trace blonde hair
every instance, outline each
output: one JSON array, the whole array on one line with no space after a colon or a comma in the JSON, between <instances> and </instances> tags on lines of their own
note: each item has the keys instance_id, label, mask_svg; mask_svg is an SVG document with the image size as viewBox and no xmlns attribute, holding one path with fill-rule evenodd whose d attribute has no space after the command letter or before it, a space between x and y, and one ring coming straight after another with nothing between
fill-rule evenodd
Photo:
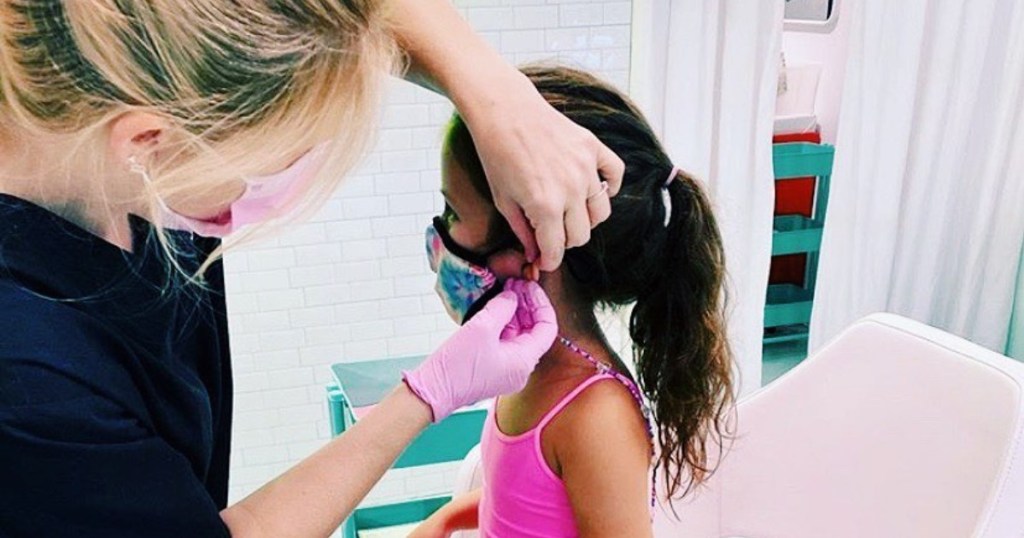
<instances>
[{"instance_id":1,"label":"blonde hair","mask_svg":"<svg viewBox=\"0 0 1024 538\"><path fill-rule=\"evenodd\" d=\"M246 176L259 175L280 166L282 156L295 155L325 140L330 142L322 171L302 199L292 219L317 209L366 151L373 136L384 77L398 69L397 49L391 35L385 1L369 0L7 0L0 3L0 134L56 137L69 144L68 162L95 162L95 168L80 173L87 178L103 178L104 133L112 120L127 111L143 110L163 116L173 126L159 158L150 160L151 188L145 189L150 216L159 230L157 197L202 198ZM251 231L224 243L201 267L200 274L229 247L254 236ZM161 244L168 248L167 236L158 231Z\"/></svg>"}]
</instances>

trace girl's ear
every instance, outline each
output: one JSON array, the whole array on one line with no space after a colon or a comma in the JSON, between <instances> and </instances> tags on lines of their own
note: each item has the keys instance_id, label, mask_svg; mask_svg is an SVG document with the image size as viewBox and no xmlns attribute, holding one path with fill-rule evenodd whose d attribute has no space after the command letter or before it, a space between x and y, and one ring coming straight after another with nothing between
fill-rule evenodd
<instances>
[{"instance_id":1,"label":"girl's ear","mask_svg":"<svg viewBox=\"0 0 1024 538\"><path fill-rule=\"evenodd\" d=\"M525 274L524 272L528 263L524 254L514 249L506 249L491 256L488 260L488 266L495 274L499 279L503 281L509 278L524 278Z\"/></svg>"}]
</instances>

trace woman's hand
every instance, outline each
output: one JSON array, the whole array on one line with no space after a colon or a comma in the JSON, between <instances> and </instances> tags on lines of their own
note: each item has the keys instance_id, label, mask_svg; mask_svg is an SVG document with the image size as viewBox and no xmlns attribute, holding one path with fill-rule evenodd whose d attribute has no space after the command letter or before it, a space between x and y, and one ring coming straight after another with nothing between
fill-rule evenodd
<instances>
[{"instance_id":1,"label":"woman's hand","mask_svg":"<svg viewBox=\"0 0 1024 538\"><path fill-rule=\"evenodd\" d=\"M525 76L507 62L470 28L448 0L394 0L392 4L393 27L396 39L409 56L410 68L406 78L444 93L455 103L471 132L499 209L508 220L523 245L530 262L538 259L541 270L552 271L560 265L565 248L582 245L589 240L591 229L610 215L610 197L618 193L625 167L623 161L588 131L572 122L549 105ZM607 194L599 182L608 181Z\"/></svg>"},{"instance_id":2,"label":"woman's hand","mask_svg":"<svg viewBox=\"0 0 1024 538\"><path fill-rule=\"evenodd\" d=\"M618 192L624 171L623 161L587 130L574 123L547 103L523 74L515 72L506 74L507 82L500 85L500 97L466 104L462 113L471 132L494 196L495 203L525 247L528 260L533 262L539 250L539 265L542 270L553 271L560 265L564 249L583 245L589 241L591 228L607 219L611 212L610 197ZM600 182L609 182L606 190Z\"/></svg>"},{"instance_id":3,"label":"woman's hand","mask_svg":"<svg viewBox=\"0 0 1024 538\"><path fill-rule=\"evenodd\" d=\"M508 280L503 292L490 300L484 308L474 316L413 371L403 373L404 380L411 390L430 406L434 423L442 420L457 408L488 398L517 391L522 388L542 355L549 350L557 334L557 323L554 309L538 283L518 280Z\"/></svg>"}]
</instances>

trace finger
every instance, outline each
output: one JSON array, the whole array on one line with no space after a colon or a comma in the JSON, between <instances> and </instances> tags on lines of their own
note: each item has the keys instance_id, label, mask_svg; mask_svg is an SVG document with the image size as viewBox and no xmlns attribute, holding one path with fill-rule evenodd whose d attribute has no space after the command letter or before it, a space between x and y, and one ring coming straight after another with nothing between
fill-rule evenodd
<instances>
[{"instance_id":1,"label":"finger","mask_svg":"<svg viewBox=\"0 0 1024 538\"><path fill-rule=\"evenodd\" d=\"M540 253L539 265L542 271L554 271L560 266L564 253L566 242L564 216L563 212L548 211L536 217L529 215L536 225L536 238Z\"/></svg>"},{"instance_id":2,"label":"finger","mask_svg":"<svg viewBox=\"0 0 1024 538\"><path fill-rule=\"evenodd\" d=\"M525 293L534 305L534 323L532 327L524 331L511 341L520 351L514 355L530 364L535 364L540 357L549 350L555 339L558 331L557 320L554 309L543 290L535 283L527 283Z\"/></svg>"},{"instance_id":3,"label":"finger","mask_svg":"<svg viewBox=\"0 0 1024 538\"><path fill-rule=\"evenodd\" d=\"M523 326L521 313L523 308L523 304L520 290L518 284L518 280L514 278L511 278L506 281L504 289L508 292L515 294L517 301L517 307L511 321L509 322L508 327L514 327L521 330Z\"/></svg>"},{"instance_id":4,"label":"finger","mask_svg":"<svg viewBox=\"0 0 1024 538\"><path fill-rule=\"evenodd\" d=\"M514 339L517 335L521 333L522 331L515 317L507 324L502 330L499 336L499 340L506 341Z\"/></svg>"},{"instance_id":5,"label":"finger","mask_svg":"<svg viewBox=\"0 0 1024 538\"><path fill-rule=\"evenodd\" d=\"M598 140L597 162L598 172L603 179L609 183L609 196L615 196L619 192L624 174L625 170L625 165L621 158L610 149Z\"/></svg>"},{"instance_id":6,"label":"finger","mask_svg":"<svg viewBox=\"0 0 1024 538\"><path fill-rule=\"evenodd\" d=\"M518 318L518 312L511 319L503 328L498 338L503 341L512 339L522 332L523 328Z\"/></svg>"},{"instance_id":7,"label":"finger","mask_svg":"<svg viewBox=\"0 0 1024 538\"><path fill-rule=\"evenodd\" d=\"M515 292L508 291L503 291L488 302L480 312L467 322L467 325L482 326L493 328L504 328L514 317L519 304L519 300Z\"/></svg>"},{"instance_id":8,"label":"finger","mask_svg":"<svg viewBox=\"0 0 1024 538\"><path fill-rule=\"evenodd\" d=\"M569 207L565 214L566 248L575 248L586 244L589 240L592 226L585 199L582 203L577 203Z\"/></svg>"},{"instance_id":9,"label":"finger","mask_svg":"<svg viewBox=\"0 0 1024 538\"><path fill-rule=\"evenodd\" d=\"M546 323L557 326L556 312L548 296L542 287L536 282L522 282L522 298L519 300L528 307L532 312L535 323Z\"/></svg>"},{"instance_id":10,"label":"finger","mask_svg":"<svg viewBox=\"0 0 1024 538\"><path fill-rule=\"evenodd\" d=\"M500 336L500 340L507 340L513 338L521 332L522 326L520 319L521 304L519 300L519 294L514 285L514 279L510 279L505 282L504 288L505 292L515 293L517 297L517 304L516 311L509 322L503 329Z\"/></svg>"},{"instance_id":11,"label":"finger","mask_svg":"<svg viewBox=\"0 0 1024 538\"><path fill-rule=\"evenodd\" d=\"M519 302L516 315L520 331L531 328L535 323L532 308L529 302L529 298L525 292L525 281L521 280L516 280L515 285L515 289Z\"/></svg>"},{"instance_id":12,"label":"finger","mask_svg":"<svg viewBox=\"0 0 1024 538\"><path fill-rule=\"evenodd\" d=\"M527 260L531 262L536 260L539 256L537 241L534 230L523 211L515 202L504 203L498 202L497 206L500 212L504 215L510 226L520 242L524 247L524 252Z\"/></svg>"},{"instance_id":13,"label":"finger","mask_svg":"<svg viewBox=\"0 0 1024 538\"><path fill-rule=\"evenodd\" d=\"M594 227L608 219L611 214L611 202L608 194L603 192L591 197L587 201L587 208L591 227Z\"/></svg>"}]
</instances>

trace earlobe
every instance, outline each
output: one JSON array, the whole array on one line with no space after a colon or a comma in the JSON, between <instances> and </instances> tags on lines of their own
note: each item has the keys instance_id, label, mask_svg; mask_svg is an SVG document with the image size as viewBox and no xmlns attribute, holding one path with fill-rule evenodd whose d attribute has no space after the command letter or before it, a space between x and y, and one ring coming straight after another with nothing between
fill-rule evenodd
<instances>
[{"instance_id":1,"label":"earlobe","mask_svg":"<svg viewBox=\"0 0 1024 538\"><path fill-rule=\"evenodd\" d=\"M541 278L541 272L539 267L536 262L524 264L523 273L525 279L530 281L539 282Z\"/></svg>"}]
</instances>

